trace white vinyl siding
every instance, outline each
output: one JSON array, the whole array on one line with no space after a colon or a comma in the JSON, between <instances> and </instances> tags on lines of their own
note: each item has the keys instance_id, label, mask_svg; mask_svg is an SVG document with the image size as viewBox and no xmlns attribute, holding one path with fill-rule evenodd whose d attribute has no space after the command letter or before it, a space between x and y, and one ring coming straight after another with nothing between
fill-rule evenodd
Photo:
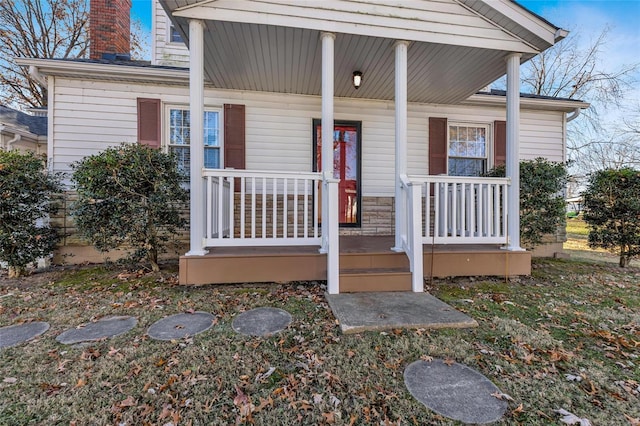
<instances>
[{"instance_id":1,"label":"white vinyl siding","mask_svg":"<svg viewBox=\"0 0 640 426\"><path fill-rule=\"evenodd\" d=\"M153 65L160 65L184 67L189 67L189 52L184 42L180 42L172 41L171 22L164 10L157 0L153 0L153 23L152 34L153 38L152 49L152 56L151 60Z\"/></svg>"},{"instance_id":2,"label":"white vinyl siding","mask_svg":"<svg viewBox=\"0 0 640 426\"><path fill-rule=\"evenodd\" d=\"M56 171L69 172L71 163L122 142L135 143L137 138L136 98L159 98L164 105L188 105L188 87L97 81L82 81L56 77L53 93L55 107L51 121L53 165ZM225 103L246 105L246 168L257 170L292 171L310 171L312 166L312 119L321 117L321 98L314 96L293 95L205 89L205 104L220 110ZM394 102L335 98L335 120L362 121L362 191L364 196L392 196L394 192L395 143L394 138ZM426 174L428 170L428 117L445 117L451 122L492 123L496 120L505 120L505 108L443 105L408 104L408 174ZM521 158L545 157L553 161L564 161L563 136L563 112L521 109ZM167 131L167 116L163 116L163 132Z\"/></svg>"}]
</instances>

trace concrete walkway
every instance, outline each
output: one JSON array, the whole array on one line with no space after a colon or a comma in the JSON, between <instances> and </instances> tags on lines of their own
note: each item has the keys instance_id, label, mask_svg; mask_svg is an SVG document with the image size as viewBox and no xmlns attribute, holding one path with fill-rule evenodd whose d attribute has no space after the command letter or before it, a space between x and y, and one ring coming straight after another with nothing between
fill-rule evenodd
<instances>
[{"instance_id":1,"label":"concrete walkway","mask_svg":"<svg viewBox=\"0 0 640 426\"><path fill-rule=\"evenodd\" d=\"M478 327L477 322L468 316L456 310L447 304L427 293L397 292L365 292L361 293L346 293L335 295L325 294L334 316L338 319L342 333L356 333L366 331L378 331L396 328L421 328L430 329Z\"/></svg>"}]
</instances>

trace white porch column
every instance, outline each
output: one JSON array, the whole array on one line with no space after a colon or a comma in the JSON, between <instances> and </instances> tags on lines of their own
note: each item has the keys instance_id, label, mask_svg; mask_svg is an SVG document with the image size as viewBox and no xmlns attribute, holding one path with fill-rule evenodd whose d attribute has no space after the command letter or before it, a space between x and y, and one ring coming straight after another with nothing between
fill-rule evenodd
<instances>
[{"instance_id":1,"label":"white porch column","mask_svg":"<svg viewBox=\"0 0 640 426\"><path fill-rule=\"evenodd\" d=\"M395 52L395 245L391 250L398 251L403 251L402 237L407 235L406 213L404 210L406 206L406 192L401 189L402 182L399 176L407 174L407 62L409 41L399 40L394 44Z\"/></svg>"},{"instance_id":2,"label":"white porch column","mask_svg":"<svg viewBox=\"0 0 640 426\"><path fill-rule=\"evenodd\" d=\"M327 32L321 32L322 48L322 85L321 94L322 98L321 115L321 137L322 141L321 156L321 164L324 181L333 178L333 145L334 123L334 46L335 34ZM322 219L322 252L326 252L328 244L329 209L329 196L328 191L322 191L322 211L321 215Z\"/></svg>"},{"instance_id":3,"label":"white porch column","mask_svg":"<svg viewBox=\"0 0 640 426\"><path fill-rule=\"evenodd\" d=\"M338 199L338 180L333 178L333 152L334 118L334 47L335 33L321 32L322 46L322 115L321 119L322 133L322 168L323 178L322 201L322 245L321 252L327 253L327 290L329 294L339 294L339 264Z\"/></svg>"},{"instance_id":4,"label":"white porch column","mask_svg":"<svg viewBox=\"0 0 640 426\"><path fill-rule=\"evenodd\" d=\"M189 84L190 106L190 250L186 255L194 256L207 254L203 241L205 236L204 183L202 175L204 164L203 118L204 112L204 46L203 38L204 22L193 18L189 23L190 80Z\"/></svg>"},{"instance_id":5,"label":"white porch column","mask_svg":"<svg viewBox=\"0 0 640 426\"><path fill-rule=\"evenodd\" d=\"M507 89L506 112L506 176L512 180L508 190L508 208L507 229L509 241L506 250L517 251L523 250L520 246L520 182L519 152L520 130L520 53L512 53L507 58Z\"/></svg>"}]
</instances>

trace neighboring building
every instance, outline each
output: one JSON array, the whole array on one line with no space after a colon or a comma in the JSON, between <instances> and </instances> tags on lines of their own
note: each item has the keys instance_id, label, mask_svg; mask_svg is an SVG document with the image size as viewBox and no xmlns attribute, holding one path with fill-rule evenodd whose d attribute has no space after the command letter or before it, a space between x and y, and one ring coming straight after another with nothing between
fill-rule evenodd
<instances>
[{"instance_id":1,"label":"neighboring building","mask_svg":"<svg viewBox=\"0 0 640 426\"><path fill-rule=\"evenodd\" d=\"M15 149L23 151L31 151L40 154L46 154L47 132L47 121L46 112L34 110L31 115L2 105L0 105L0 149L10 150Z\"/></svg>"},{"instance_id":2,"label":"neighboring building","mask_svg":"<svg viewBox=\"0 0 640 426\"><path fill-rule=\"evenodd\" d=\"M53 170L69 172L71 163L119 143L143 143L175 153L182 167L191 172L191 223L188 255L181 258L181 283L329 279L329 292L357 290L361 283L355 270L367 269L374 260L350 264L339 244L352 252L366 251L367 236L387 236L384 256L396 256L393 279L380 272L362 272L359 277L378 284L360 289L420 289L423 275L479 275L524 274L530 272L530 254L520 250L517 213L518 178L513 169L518 160L544 157L552 161L566 160L566 118L589 105L579 101L519 95L519 64L561 40L567 33L509 0L460 0L411 2L405 7L341 0L319 2L154 0L152 64L121 60L127 53L111 47L105 59L79 61L28 59L18 61L48 79L50 118L48 157ZM478 178L478 174L506 161L509 179ZM477 92L506 72L510 81L508 91ZM108 1L114 7L127 7L129 0ZM559 240L549 250L562 249Z\"/></svg>"}]
</instances>

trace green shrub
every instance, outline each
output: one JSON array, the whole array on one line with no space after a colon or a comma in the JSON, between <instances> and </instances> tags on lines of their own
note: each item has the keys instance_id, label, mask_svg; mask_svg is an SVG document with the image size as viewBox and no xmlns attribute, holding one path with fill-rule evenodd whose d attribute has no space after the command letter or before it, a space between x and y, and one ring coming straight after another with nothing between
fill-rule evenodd
<instances>
[{"instance_id":1,"label":"green shrub","mask_svg":"<svg viewBox=\"0 0 640 426\"><path fill-rule=\"evenodd\" d=\"M584 219L589 226L589 234L588 239L590 247L600 247L618 253L620 257L619 265L623 267L627 266L630 260L640 254L640 171L629 168L623 168L618 170L608 169L599 171L590 175L587 189L583 192L584 206Z\"/></svg>"},{"instance_id":2,"label":"green shrub","mask_svg":"<svg viewBox=\"0 0 640 426\"><path fill-rule=\"evenodd\" d=\"M525 160L520 162L520 228L522 244L527 248L532 249L541 243L545 235L554 234L559 226L565 224L565 203L563 193L567 179L567 172L565 164L551 162L543 158L538 158L534 160ZM505 166L503 165L495 168L487 173L487 176L496 177L505 177Z\"/></svg>"},{"instance_id":3,"label":"green shrub","mask_svg":"<svg viewBox=\"0 0 640 426\"><path fill-rule=\"evenodd\" d=\"M48 215L54 212L58 208L51 200L61 189L59 176L47 172L44 160L31 153L21 153L16 150L8 151L0 150L0 260L8 264L10 277L21 276L25 271L27 266L40 258L50 255L59 239L57 232L47 224Z\"/></svg>"},{"instance_id":4,"label":"green shrub","mask_svg":"<svg viewBox=\"0 0 640 426\"><path fill-rule=\"evenodd\" d=\"M93 244L96 249L103 252L118 248L133 249L128 258L134 261L146 260L154 271L158 271L158 254L166 252L168 243L173 239L179 230L185 228L186 221L180 214L188 199L188 193L180 184L185 180L178 170L176 160L170 155L140 144L122 144L118 147L110 148L96 155L90 156L73 165L73 179L78 193L78 199L71 207L79 233Z\"/></svg>"}]
</instances>

